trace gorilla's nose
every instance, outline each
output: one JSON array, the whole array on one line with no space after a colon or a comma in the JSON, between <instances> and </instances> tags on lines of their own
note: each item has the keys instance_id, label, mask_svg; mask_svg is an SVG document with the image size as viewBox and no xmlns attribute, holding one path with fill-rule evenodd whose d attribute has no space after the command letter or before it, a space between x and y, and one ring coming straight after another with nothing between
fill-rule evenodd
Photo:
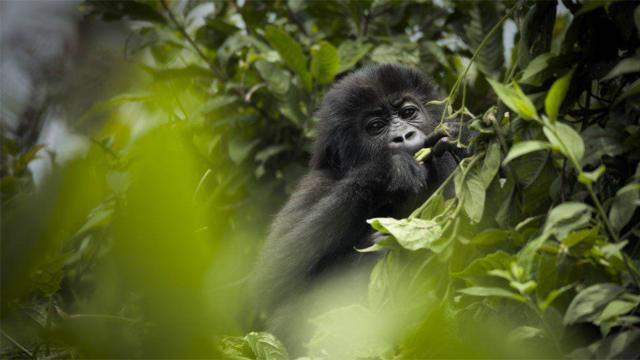
<instances>
[{"instance_id":1,"label":"gorilla's nose","mask_svg":"<svg viewBox=\"0 0 640 360\"><path fill-rule=\"evenodd\" d=\"M421 136L421 133L415 130L409 130L400 135L393 136L390 143L390 147L393 149L406 151L412 153L412 154L416 151L423 147L424 140L424 136Z\"/></svg>"}]
</instances>

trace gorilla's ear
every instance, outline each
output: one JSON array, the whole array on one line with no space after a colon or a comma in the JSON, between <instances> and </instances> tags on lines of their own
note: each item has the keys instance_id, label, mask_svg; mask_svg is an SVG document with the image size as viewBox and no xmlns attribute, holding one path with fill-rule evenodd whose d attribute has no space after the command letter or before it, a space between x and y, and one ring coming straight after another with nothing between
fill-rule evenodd
<instances>
[{"instance_id":1,"label":"gorilla's ear","mask_svg":"<svg viewBox=\"0 0 640 360\"><path fill-rule=\"evenodd\" d=\"M329 170L334 174L339 177L343 175L348 170L353 166L353 156L356 151L355 145L357 139L346 129L334 128L333 131L320 133L315 143L314 150L311 161L311 168L318 170Z\"/></svg>"},{"instance_id":2,"label":"gorilla's ear","mask_svg":"<svg viewBox=\"0 0 640 360\"><path fill-rule=\"evenodd\" d=\"M341 161L340 147L338 142L330 136L320 134L316 140L311 160L311 168L318 170L330 170L336 174L340 172L342 162Z\"/></svg>"}]
</instances>

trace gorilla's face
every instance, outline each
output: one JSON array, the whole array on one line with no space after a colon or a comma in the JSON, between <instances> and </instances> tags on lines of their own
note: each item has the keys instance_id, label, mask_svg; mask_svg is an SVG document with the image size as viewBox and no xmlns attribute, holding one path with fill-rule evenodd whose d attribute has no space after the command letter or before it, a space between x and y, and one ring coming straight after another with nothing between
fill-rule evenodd
<instances>
[{"instance_id":1,"label":"gorilla's face","mask_svg":"<svg viewBox=\"0 0 640 360\"><path fill-rule=\"evenodd\" d=\"M412 155L423 147L426 136L423 130L426 126L427 122L427 115L417 99L411 96L399 96L390 101L386 101L371 109L363 112L362 124L362 128L371 142L376 143L378 146L387 147L393 151L404 151Z\"/></svg>"},{"instance_id":2,"label":"gorilla's face","mask_svg":"<svg viewBox=\"0 0 640 360\"><path fill-rule=\"evenodd\" d=\"M420 72L414 69L396 65L384 64L382 65L368 66L346 76L334 84L325 96L318 112L319 119L317 136L311 164L314 169L331 170L336 178L340 178L353 168L372 162L384 162L399 153L412 155L424 146L427 136L434 132L441 114L440 108L434 106L427 110L424 104L439 97L434 88Z\"/></svg>"}]
</instances>

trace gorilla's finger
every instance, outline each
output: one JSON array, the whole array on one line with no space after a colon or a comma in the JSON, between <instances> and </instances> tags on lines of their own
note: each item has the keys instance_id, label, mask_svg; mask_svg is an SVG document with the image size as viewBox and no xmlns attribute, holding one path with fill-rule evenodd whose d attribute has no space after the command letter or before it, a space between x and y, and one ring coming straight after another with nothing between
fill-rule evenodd
<instances>
[{"instance_id":1,"label":"gorilla's finger","mask_svg":"<svg viewBox=\"0 0 640 360\"><path fill-rule=\"evenodd\" d=\"M450 137L444 137L439 141L438 141L434 147L432 152L435 157L439 157L441 156L446 152L457 152L458 148L455 143L451 142L449 138Z\"/></svg>"},{"instance_id":2,"label":"gorilla's finger","mask_svg":"<svg viewBox=\"0 0 640 360\"><path fill-rule=\"evenodd\" d=\"M436 130L427 136L424 142L424 146L422 147L432 147L442 138L448 136L447 132L443 130Z\"/></svg>"}]
</instances>

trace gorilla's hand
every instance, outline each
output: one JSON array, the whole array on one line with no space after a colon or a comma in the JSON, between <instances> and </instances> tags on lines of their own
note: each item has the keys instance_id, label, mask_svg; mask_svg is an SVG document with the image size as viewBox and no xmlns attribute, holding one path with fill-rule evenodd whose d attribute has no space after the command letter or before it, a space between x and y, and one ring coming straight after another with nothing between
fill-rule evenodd
<instances>
[{"instance_id":1,"label":"gorilla's hand","mask_svg":"<svg viewBox=\"0 0 640 360\"><path fill-rule=\"evenodd\" d=\"M446 129L440 129L433 132L427 136L424 143L424 147L432 148L432 152L422 161L426 162L430 161L435 157L439 157L448 152L460 158L468 157L468 152L466 148L458 147L454 141L460 137L464 141L465 134L460 135L461 127L459 124L453 123L448 123L444 125Z\"/></svg>"},{"instance_id":2,"label":"gorilla's hand","mask_svg":"<svg viewBox=\"0 0 640 360\"><path fill-rule=\"evenodd\" d=\"M414 158L413 155L406 152L398 152L391 155L391 173L389 174L390 178L388 189L391 193L419 193L427 188L427 169Z\"/></svg>"}]
</instances>

